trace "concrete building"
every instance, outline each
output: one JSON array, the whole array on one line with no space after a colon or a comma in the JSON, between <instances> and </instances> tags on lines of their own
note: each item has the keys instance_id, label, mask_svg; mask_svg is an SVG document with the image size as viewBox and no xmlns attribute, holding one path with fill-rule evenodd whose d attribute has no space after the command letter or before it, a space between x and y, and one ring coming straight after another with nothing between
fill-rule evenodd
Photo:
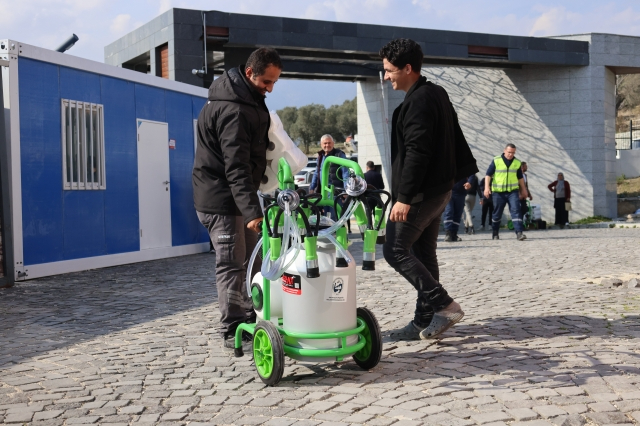
<instances>
[{"instance_id":1,"label":"concrete building","mask_svg":"<svg viewBox=\"0 0 640 426\"><path fill-rule=\"evenodd\" d=\"M107 63L207 87L215 75L243 62L251 50L261 45L276 46L285 61L283 77L354 81L357 85L359 161L371 160L382 165L385 180L390 178L389 117L405 95L380 82L381 64L376 52L389 40L399 37L411 38L420 43L425 54L423 74L447 89L460 118L460 123L484 174L492 157L501 153L507 142L517 144L518 158L529 163L530 188L536 202L542 205L543 218L550 221L553 216L553 199L546 187L561 169L573 187L571 220L594 215L616 217L615 74L640 72L640 38L600 34L591 34L544 38L508 36L234 14L221 12L173 9L105 48L105 59ZM205 70L206 74L194 75L191 70ZM164 68L157 65L164 58Z\"/></svg>"}]
</instances>

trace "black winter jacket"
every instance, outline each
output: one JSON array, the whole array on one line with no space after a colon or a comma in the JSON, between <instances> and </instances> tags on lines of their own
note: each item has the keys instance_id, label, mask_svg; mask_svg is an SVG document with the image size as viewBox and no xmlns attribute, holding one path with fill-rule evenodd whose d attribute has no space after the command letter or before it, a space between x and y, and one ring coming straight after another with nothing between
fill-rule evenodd
<instances>
[{"instance_id":1,"label":"black winter jacket","mask_svg":"<svg viewBox=\"0 0 640 426\"><path fill-rule=\"evenodd\" d=\"M459 125L457 115L444 88L426 80L423 75L408 91L403 102L393 113L391 139L392 179L392 198L406 204L412 204L447 192L452 189L454 182L478 172L476 162Z\"/></svg>"},{"instance_id":2,"label":"black winter jacket","mask_svg":"<svg viewBox=\"0 0 640 426\"><path fill-rule=\"evenodd\" d=\"M212 83L209 90L208 102L202 109L198 118L198 140L192 177L195 209L201 213L243 216L245 224L256 218L262 217L257 191L266 168L266 155L270 117L262 95L252 88L241 71L245 67L241 66L226 72Z\"/></svg>"}]
</instances>

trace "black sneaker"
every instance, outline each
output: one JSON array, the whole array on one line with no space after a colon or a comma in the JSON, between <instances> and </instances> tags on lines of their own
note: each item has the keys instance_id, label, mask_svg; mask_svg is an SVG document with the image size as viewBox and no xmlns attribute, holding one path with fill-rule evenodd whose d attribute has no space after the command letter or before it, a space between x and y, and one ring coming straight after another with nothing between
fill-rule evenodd
<instances>
[{"instance_id":1,"label":"black sneaker","mask_svg":"<svg viewBox=\"0 0 640 426\"><path fill-rule=\"evenodd\" d=\"M247 355L252 355L253 349L253 336L245 331L243 331L242 336L242 344L243 352ZM235 348L235 333L231 334L224 335L223 342L223 348L226 350L233 351Z\"/></svg>"},{"instance_id":2,"label":"black sneaker","mask_svg":"<svg viewBox=\"0 0 640 426\"><path fill-rule=\"evenodd\" d=\"M518 232L517 235L517 239L518 241L522 241L526 239L527 237L522 232Z\"/></svg>"},{"instance_id":3,"label":"black sneaker","mask_svg":"<svg viewBox=\"0 0 640 426\"><path fill-rule=\"evenodd\" d=\"M451 235L453 236L451 237L453 242L460 242L463 240L457 235L459 234L455 233Z\"/></svg>"},{"instance_id":4,"label":"black sneaker","mask_svg":"<svg viewBox=\"0 0 640 426\"><path fill-rule=\"evenodd\" d=\"M475 235L475 231L473 226L469 228L468 234L471 235Z\"/></svg>"},{"instance_id":5,"label":"black sneaker","mask_svg":"<svg viewBox=\"0 0 640 426\"><path fill-rule=\"evenodd\" d=\"M444 241L447 242L452 242L452 236L450 231L446 231L445 234Z\"/></svg>"},{"instance_id":6,"label":"black sneaker","mask_svg":"<svg viewBox=\"0 0 640 426\"><path fill-rule=\"evenodd\" d=\"M492 239L495 240L499 240L499 232L497 231L493 231Z\"/></svg>"}]
</instances>

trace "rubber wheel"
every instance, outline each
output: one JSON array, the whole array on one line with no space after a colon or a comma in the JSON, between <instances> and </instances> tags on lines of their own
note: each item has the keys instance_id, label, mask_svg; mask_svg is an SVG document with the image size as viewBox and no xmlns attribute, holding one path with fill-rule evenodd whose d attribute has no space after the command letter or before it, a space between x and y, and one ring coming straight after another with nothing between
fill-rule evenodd
<instances>
[{"instance_id":1,"label":"rubber wheel","mask_svg":"<svg viewBox=\"0 0 640 426\"><path fill-rule=\"evenodd\" d=\"M382 339L380 327L377 320L371 311L366 308L359 307L357 310L357 317L363 321L365 325L364 329L361 333L365 340L365 346L359 351L354 354L353 358L357 365L366 370L374 368L380 361L382 353Z\"/></svg>"},{"instance_id":2,"label":"rubber wheel","mask_svg":"<svg viewBox=\"0 0 640 426\"><path fill-rule=\"evenodd\" d=\"M514 226L512 221L510 219L507 223L507 226L509 230L514 230Z\"/></svg>"},{"instance_id":3,"label":"rubber wheel","mask_svg":"<svg viewBox=\"0 0 640 426\"><path fill-rule=\"evenodd\" d=\"M276 385L281 380L284 370L284 347L282 338L277 329L271 322L264 321L260 321L254 330L253 339L253 352L256 369L261 379L266 385L271 386Z\"/></svg>"}]
</instances>

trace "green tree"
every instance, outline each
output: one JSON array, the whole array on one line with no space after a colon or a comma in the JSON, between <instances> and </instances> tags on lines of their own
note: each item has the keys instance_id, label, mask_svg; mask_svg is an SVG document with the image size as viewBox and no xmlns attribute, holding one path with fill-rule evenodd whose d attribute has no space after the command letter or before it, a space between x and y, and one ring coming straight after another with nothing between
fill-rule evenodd
<instances>
[{"instance_id":1,"label":"green tree","mask_svg":"<svg viewBox=\"0 0 640 426\"><path fill-rule=\"evenodd\" d=\"M296 122L298 113L298 108L294 107L286 107L279 110L278 109L277 114L282 122L284 130L289 134L292 126Z\"/></svg>"},{"instance_id":2,"label":"green tree","mask_svg":"<svg viewBox=\"0 0 640 426\"><path fill-rule=\"evenodd\" d=\"M357 103L356 98L344 101L342 105L339 106L339 110L340 112L337 118L336 125L337 130L345 136L353 135L357 133Z\"/></svg>"},{"instance_id":3,"label":"green tree","mask_svg":"<svg viewBox=\"0 0 640 426\"><path fill-rule=\"evenodd\" d=\"M311 144L319 142L320 138L324 133L325 129L325 120L326 110L323 105L315 104L311 104L299 108L297 112L297 119L290 129L290 136L295 139L299 139L304 145L305 151L308 155Z\"/></svg>"}]
</instances>

